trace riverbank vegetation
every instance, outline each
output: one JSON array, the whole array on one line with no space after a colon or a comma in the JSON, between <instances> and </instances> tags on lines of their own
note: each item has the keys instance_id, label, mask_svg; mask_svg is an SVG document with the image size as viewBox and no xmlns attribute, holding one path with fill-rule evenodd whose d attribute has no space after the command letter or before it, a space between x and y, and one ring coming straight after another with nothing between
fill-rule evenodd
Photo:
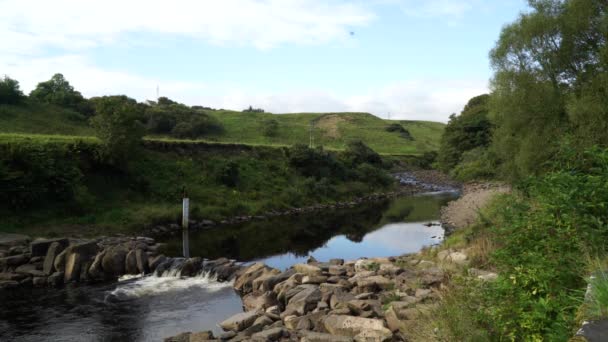
<instances>
[{"instance_id":1,"label":"riverbank vegetation","mask_svg":"<svg viewBox=\"0 0 608 342\"><path fill-rule=\"evenodd\" d=\"M597 295L591 294L583 306L589 275L606 270L593 260L605 260L608 252L605 243L608 233L608 142L606 132L608 125L608 87L608 7L605 2L595 0L529 1L532 10L504 28L496 45L490 55L495 72L491 94L473 99L460 115L452 117L444 134L438 160L439 166L461 180L498 179L514 184L514 194L501 196L482 213L478 224L457 234L461 247L478 252L471 266L494 270L500 275L495 282L478 282L456 275L434 322L446 340L493 340L566 341L575 333L583 319L607 319L606 311L593 309L605 304L600 276Z\"/></svg>"}]
</instances>

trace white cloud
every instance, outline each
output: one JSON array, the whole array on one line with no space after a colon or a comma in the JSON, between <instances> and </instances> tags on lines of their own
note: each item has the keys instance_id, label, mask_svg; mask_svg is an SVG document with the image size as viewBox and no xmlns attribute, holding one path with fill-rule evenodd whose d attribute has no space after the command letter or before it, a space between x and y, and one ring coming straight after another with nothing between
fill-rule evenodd
<instances>
[{"instance_id":1,"label":"white cloud","mask_svg":"<svg viewBox=\"0 0 608 342\"><path fill-rule=\"evenodd\" d=\"M351 27L367 25L373 18L373 14L361 6L344 1L327 2L316 0L227 0L217 1L181 0L168 1L162 0L110 0L98 1L76 0L0 0L0 40L8 51L23 53L31 53L48 46L66 49L80 49L119 40L126 33L162 33L184 35L217 44L233 44L269 48L286 43L315 44L345 39Z\"/></svg>"},{"instance_id":2,"label":"white cloud","mask_svg":"<svg viewBox=\"0 0 608 342\"><path fill-rule=\"evenodd\" d=\"M382 4L395 5L399 7L403 13L409 16L427 18L446 18L452 24L454 20L459 20L460 19L469 12L477 8L485 9L492 4L490 0L423 0L376 0Z\"/></svg>"}]
</instances>

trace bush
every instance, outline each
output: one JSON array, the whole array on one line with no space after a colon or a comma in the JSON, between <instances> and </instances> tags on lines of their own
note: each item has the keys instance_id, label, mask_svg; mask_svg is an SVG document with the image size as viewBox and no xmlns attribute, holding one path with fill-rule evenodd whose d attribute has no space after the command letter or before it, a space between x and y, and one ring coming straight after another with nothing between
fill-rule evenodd
<instances>
[{"instance_id":1,"label":"bush","mask_svg":"<svg viewBox=\"0 0 608 342\"><path fill-rule=\"evenodd\" d=\"M379 168L373 166L367 163L365 163L358 166L356 170L357 178L359 180L369 184L385 187L393 183L394 179L383 170Z\"/></svg>"},{"instance_id":2,"label":"bush","mask_svg":"<svg viewBox=\"0 0 608 342\"><path fill-rule=\"evenodd\" d=\"M279 128L279 124L277 120L273 119L269 119L262 122L262 134L265 136L269 137L273 137L277 135L278 133Z\"/></svg>"},{"instance_id":3,"label":"bush","mask_svg":"<svg viewBox=\"0 0 608 342\"><path fill-rule=\"evenodd\" d=\"M93 106L84 98L80 92L76 91L64 77L63 75L58 73L54 75L49 81L38 83L37 87L29 93L30 98L45 103L49 103L63 107L70 108L88 116L93 115Z\"/></svg>"},{"instance_id":4,"label":"bush","mask_svg":"<svg viewBox=\"0 0 608 342\"><path fill-rule=\"evenodd\" d=\"M342 158L345 162L347 164L354 167L364 163L368 163L376 166L382 165L382 159L380 155L366 145L360 140L355 140L348 143L345 150L342 154Z\"/></svg>"},{"instance_id":5,"label":"bush","mask_svg":"<svg viewBox=\"0 0 608 342\"><path fill-rule=\"evenodd\" d=\"M385 131L390 132L395 132L399 133L402 138L412 141L414 140L412 136L408 130L404 128L401 124L396 123L392 123L385 128Z\"/></svg>"},{"instance_id":6,"label":"bush","mask_svg":"<svg viewBox=\"0 0 608 342\"><path fill-rule=\"evenodd\" d=\"M290 148L287 152L290 166L294 168L302 175L306 177L313 177L317 179L328 178L343 179L345 175L344 167L340 162L335 159L333 155L323 150L322 147L312 149L305 145L299 144Z\"/></svg>"},{"instance_id":7,"label":"bush","mask_svg":"<svg viewBox=\"0 0 608 342\"><path fill-rule=\"evenodd\" d=\"M218 182L229 187L234 187L238 185L240 172L239 171L239 165L234 161L230 161L220 166L219 173L218 171L217 178Z\"/></svg>"},{"instance_id":8,"label":"bush","mask_svg":"<svg viewBox=\"0 0 608 342\"><path fill-rule=\"evenodd\" d=\"M12 79L5 75L0 81L0 104L17 104L23 101L25 97L23 93L20 89L19 82L13 79Z\"/></svg>"}]
</instances>

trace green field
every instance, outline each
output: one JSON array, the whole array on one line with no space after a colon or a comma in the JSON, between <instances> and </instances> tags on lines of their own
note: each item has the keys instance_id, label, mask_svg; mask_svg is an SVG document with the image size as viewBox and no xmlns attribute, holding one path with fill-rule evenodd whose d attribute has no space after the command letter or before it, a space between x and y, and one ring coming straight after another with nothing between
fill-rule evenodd
<instances>
[{"instance_id":1,"label":"green field","mask_svg":"<svg viewBox=\"0 0 608 342\"><path fill-rule=\"evenodd\" d=\"M342 150L349 140L360 139L380 154L403 155L417 155L438 149L440 137L445 125L437 122L384 120L367 113L309 113L289 114L249 113L230 111L204 111L219 120L224 128L224 133L205 137L202 141L222 143L234 143L261 146L290 146L297 143L310 144L311 121L313 125L312 133L315 146L322 146L331 150ZM50 105L31 103L17 106L0 105L0 133L43 134L57 134L69 136L92 136L94 132L84 117L73 111ZM275 119L278 123L278 130L275 136L269 137L262 134L262 124L269 119ZM413 140L404 139L398 132L387 132L385 127L392 123L399 123L412 134ZM160 136L151 136L147 139L176 140Z\"/></svg>"}]
</instances>

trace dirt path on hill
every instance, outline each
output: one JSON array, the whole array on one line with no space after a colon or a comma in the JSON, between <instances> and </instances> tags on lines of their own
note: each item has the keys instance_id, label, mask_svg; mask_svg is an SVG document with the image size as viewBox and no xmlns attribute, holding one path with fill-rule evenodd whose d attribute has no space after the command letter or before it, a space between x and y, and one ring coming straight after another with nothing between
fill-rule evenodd
<instances>
[{"instance_id":1,"label":"dirt path on hill","mask_svg":"<svg viewBox=\"0 0 608 342\"><path fill-rule=\"evenodd\" d=\"M507 193L511 191L510 186L496 183L472 183L463 186L463 194L459 199L451 202L441 210L441 221L447 232L466 227L476 222L479 210L483 207L488 204L491 199L497 194L502 193Z\"/></svg>"}]
</instances>

